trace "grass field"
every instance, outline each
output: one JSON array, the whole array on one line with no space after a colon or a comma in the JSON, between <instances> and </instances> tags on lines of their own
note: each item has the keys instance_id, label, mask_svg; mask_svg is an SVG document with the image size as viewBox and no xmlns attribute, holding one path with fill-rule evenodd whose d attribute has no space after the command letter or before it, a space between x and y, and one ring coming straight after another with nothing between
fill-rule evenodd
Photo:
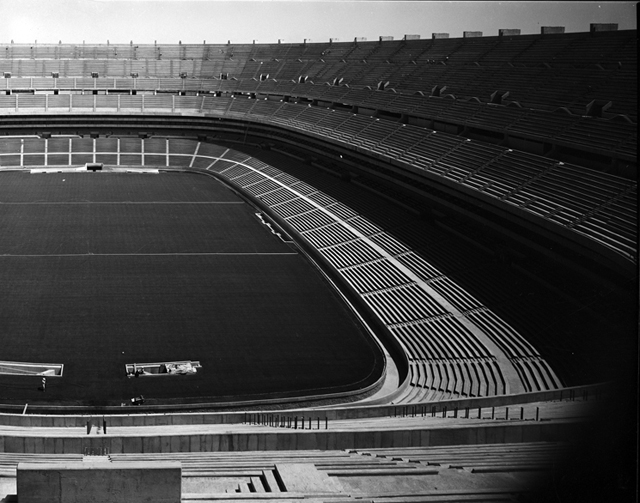
<instances>
[{"instance_id":1,"label":"grass field","mask_svg":"<svg viewBox=\"0 0 640 503\"><path fill-rule=\"evenodd\" d=\"M46 392L37 391L41 378L0 375L0 399L6 403L118 404L142 393L150 404L295 396L357 389L380 376L382 355L318 271L300 254L262 227L252 208L214 179L194 174L169 174L151 175L108 173L46 174L2 173L0 183L0 338L1 360L65 364L64 377L48 379ZM199 360L203 366L196 375L126 378L125 363L182 360Z\"/></svg>"}]
</instances>

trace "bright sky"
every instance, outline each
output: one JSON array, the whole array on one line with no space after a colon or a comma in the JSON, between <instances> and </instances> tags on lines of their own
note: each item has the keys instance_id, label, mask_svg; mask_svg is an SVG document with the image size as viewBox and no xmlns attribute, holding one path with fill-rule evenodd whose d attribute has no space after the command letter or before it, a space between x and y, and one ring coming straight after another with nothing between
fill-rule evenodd
<instances>
[{"instance_id":1,"label":"bright sky","mask_svg":"<svg viewBox=\"0 0 640 503\"><path fill-rule=\"evenodd\" d=\"M307 0L58 0L0 0L0 43L59 43L107 43L154 43L201 43L205 40L209 43L251 43L254 39L259 43L272 43L280 39L287 43L301 42L305 39L318 42L334 38L349 42L357 36L376 41L380 35L399 39L408 34L429 38L433 32L447 32L452 37L461 37L463 31L482 31L485 36L497 35L499 28L520 28L523 34L540 33L540 26L564 26L567 32L588 31L590 23L617 23L619 29L636 29L636 2L599 2L457 1L329 0L323 1Z\"/></svg>"}]
</instances>

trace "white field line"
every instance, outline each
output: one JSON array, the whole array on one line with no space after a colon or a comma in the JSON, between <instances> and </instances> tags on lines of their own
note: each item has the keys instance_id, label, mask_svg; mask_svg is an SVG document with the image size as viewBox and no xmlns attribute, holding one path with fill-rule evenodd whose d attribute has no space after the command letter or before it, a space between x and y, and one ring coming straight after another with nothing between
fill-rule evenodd
<instances>
[{"instance_id":1,"label":"white field line","mask_svg":"<svg viewBox=\"0 0 640 503\"><path fill-rule=\"evenodd\" d=\"M0 258L29 258L52 257L125 257L129 256L138 257L165 256L275 256L298 255L296 252L186 252L164 253L92 253L47 254L0 254Z\"/></svg>"}]
</instances>

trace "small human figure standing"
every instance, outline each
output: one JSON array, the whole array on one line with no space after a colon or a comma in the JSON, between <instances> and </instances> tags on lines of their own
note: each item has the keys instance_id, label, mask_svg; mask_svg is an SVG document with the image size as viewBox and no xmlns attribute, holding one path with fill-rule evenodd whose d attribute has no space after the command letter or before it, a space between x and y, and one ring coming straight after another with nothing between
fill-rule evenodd
<instances>
[{"instance_id":1,"label":"small human figure standing","mask_svg":"<svg viewBox=\"0 0 640 503\"><path fill-rule=\"evenodd\" d=\"M43 392L46 391L46 377L43 377L42 380L42 390Z\"/></svg>"}]
</instances>

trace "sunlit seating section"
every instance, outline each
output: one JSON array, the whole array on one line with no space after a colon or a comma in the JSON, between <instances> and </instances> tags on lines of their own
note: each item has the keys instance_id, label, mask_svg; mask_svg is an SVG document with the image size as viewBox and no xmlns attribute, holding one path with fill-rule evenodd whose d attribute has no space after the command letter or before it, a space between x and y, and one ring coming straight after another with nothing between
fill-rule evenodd
<instances>
[{"instance_id":1,"label":"sunlit seating section","mask_svg":"<svg viewBox=\"0 0 640 503\"><path fill-rule=\"evenodd\" d=\"M119 101L120 111L140 111L142 108L143 100L143 96L135 95L119 95Z\"/></svg>"},{"instance_id":2,"label":"sunlit seating section","mask_svg":"<svg viewBox=\"0 0 640 503\"><path fill-rule=\"evenodd\" d=\"M256 101L249 98L245 96L239 96L233 98L227 112L227 116L241 118L245 116L252 109L256 102Z\"/></svg>"},{"instance_id":3,"label":"sunlit seating section","mask_svg":"<svg viewBox=\"0 0 640 503\"><path fill-rule=\"evenodd\" d=\"M121 138L119 148L119 163L122 165L141 165L142 163L141 155L142 151L142 140L137 138Z\"/></svg>"},{"instance_id":4,"label":"sunlit seating section","mask_svg":"<svg viewBox=\"0 0 640 503\"><path fill-rule=\"evenodd\" d=\"M566 86L561 77L563 67L584 67L591 80L599 78L596 64L617 74L634 68L634 35L628 31L595 34L528 35L504 37L487 36L483 37L373 42L349 42L304 44L258 44L226 46L198 46L176 45L150 46L26 46L16 45L6 46L0 62L1 71L10 71L14 77L48 77L53 70L59 72L61 77L85 77L96 71L100 79L128 77L133 71L143 77L178 78L181 73L187 73L188 80L202 78L218 78L221 73L240 80L257 79L261 74L280 81L295 80L304 74L317 84L343 78L343 82L357 87L374 86L380 81L390 81L393 88L410 91L417 90L430 91L434 76L442 80L439 85L447 85L457 97L483 95L490 82L508 84L512 94L522 96L523 86L529 87L526 80L510 81L510 76L543 64L549 65L548 96L560 101L565 95L560 93ZM491 80L481 79L475 83L474 91L464 90L464 74L454 71L480 63L479 71ZM566 91L576 93L575 85ZM478 96L482 101L488 100L488 96ZM491 72L481 72L485 67Z\"/></svg>"},{"instance_id":5,"label":"sunlit seating section","mask_svg":"<svg viewBox=\"0 0 640 503\"><path fill-rule=\"evenodd\" d=\"M226 114L230 106L233 101L233 99L229 97L214 97L205 99L202 107L202 111L217 114Z\"/></svg>"},{"instance_id":6,"label":"sunlit seating section","mask_svg":"<svg viewBox=\"0 0 640 503\"><path fill-rule=\"evenodd\" d=\"M263 100L257 100L252 108L250 114L256 116L256 120L263 121L269 121L272 116L277 113L280 108L282 107L282 103L279 101Z\"/></svg>"},{"instance_id":7,"label":"sunlit seating section","mask_svg":"<svg viewBox=\"0 0 640 503\"><path fill-rule=\"evenodd\" d=\"M57 95L46 95L46 106L49 111L56 112L69 111L72 107L71 103L71 99L72 95L68 94L61 94Z\"/></svg>"},{"instance_id":8,"label":"sunlit seating section","mask_svg":"<svg viewBox=\"0 0 640 503\"><path fill-rule=\"evenodd\" d=\"M203 97L189 96L175 96L173 104L175 110L180 110L185 111L187 110L199 112L201 109L203 101Z\"/></svg>"},{"instance_id":9,"label":"sunlit seating section","mask_svg":"<svg viewBox=\"0 0 640 503\"><path fill-rule=\"evenodd\" d=\"M119 103L118 96L114 95L95 95L95 105L96 109L108 109L111 111L117 111Z\"/></svg>"},{"instance_id":10,"label":"sunlit seating section","mask_svg":"<svg viewBox=\"0 0 640 503\"><path fill-rule=\"evenodd\" d=\"M142 95L142 107L146 110L164 110L162 111L171 110L174 108L174 97L170 95L157 95Z\"/></svg>"},{"instance_id":11,"label":"sunlit seating section","mask_svg":"<svg viewBox=\"0 0 640 503\"><path fill-rule=\"evenodd\" d=\"M72 138L70 142L71 162L72 165L83 165L87 163L92 163L94 160L94 140L91 138Z\"/></svg>"},{"instance_id":12,"label":"sunlit seating section","mask_svg":"<svg viewBox=\"0 0 640 503\"><path fill-rule=\"evenodd\" d=\"M95 142L95 163L102 163L106 165L118 165L119 139L115 138L97 138Z\"/></svg>"}]
</instances>

